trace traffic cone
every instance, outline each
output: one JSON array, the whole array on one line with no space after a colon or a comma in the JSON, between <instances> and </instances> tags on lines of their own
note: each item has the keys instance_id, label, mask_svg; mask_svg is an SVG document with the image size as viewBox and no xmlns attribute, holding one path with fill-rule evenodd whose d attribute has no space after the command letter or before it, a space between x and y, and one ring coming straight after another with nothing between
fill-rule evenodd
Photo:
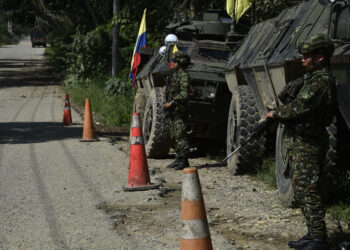
<instances>
[{"instance_id":1,"label":"traffic cone","mask_svg":"<svg viewBox=\"0 0 350 250\"><path fill-rule=\"evenodd\" d=\"M140 123L140 113L133 113L131 145L130 155L129 170L128 185L127 187L123 186L122 187L124 191L140 191L145 190L154 189L158 188L160 184L154 184L150 182L150 178L147 161L145 149L143 139L142 129Z\"/></svg>"},{"instance_id":2,"label":"traffic cone","mask_svg":"<svg viewBox=\"0 0 350 250\"><path fill-rule=\"evenodd\" d=\"M84 142L93 142L98 140L95 137L94 131L92 114L91 109L90 102L89 98L86 98L85 106L84 123L83 134L83 138L79 141Z\"/></svg>"},{"instance_id":3,"label":"traffic cone","mask_svg":"<svg viewBox=\"0 0 350 250\"><path fill-rule=\"evenodd\" d=\"M65 102L64 113L63 120L63 124L66 125L72 124L72 120L70 107L69 96L70 95L66 94Z\"/></svg>"},{"instance_id":4,"label":"traffic cone","mask_svg":"<svg viewBox=\"0 0 350 250\"><path fill-rule=\"evenodd\" d=\"M198 173L196 168L191 167L183 169L182 199L181 213L182 225L182 237L180 241L180 250L209 250L213 249L208 225L206 212L203 198Z\"/></svg>"}]
</instances>

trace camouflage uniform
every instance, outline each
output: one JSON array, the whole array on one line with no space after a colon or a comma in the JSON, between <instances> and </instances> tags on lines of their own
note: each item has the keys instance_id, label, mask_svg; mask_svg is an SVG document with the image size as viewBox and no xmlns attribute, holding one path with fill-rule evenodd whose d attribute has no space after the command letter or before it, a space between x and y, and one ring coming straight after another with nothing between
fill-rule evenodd
<instances>
[{"instance_id":1,"label":"camouflage uniform","mask_svg":"<svg viewBox=\"0 0 350 250\"><path fill-rule=\"evenodd\" d=\"M274 111L273 116L274 117L285 124L285 129L283 142L286 147L291 171L292 183L296 201L301 208L304 215L309 232L312 238L326 238L326 228L324 220L325 214L325 208L323 204L320 193L320 177L325 154L328 147L328 136L325 128L331 123L334 112L335 96L335 83L327 68L324 68L308 73L304 76L303 86L295 99L288 104L281 106Z\"/></svg>"},{"instance_id":2,"label":"camouflage uniform","mask_svg":"<svg viewBox=\"0 0 350 250\"><path fill-rule=\"evenodd\" d=\"M170 125L170 131L171 137L176 155L177 158L188 158L189 147L188 128L187 122L188 114L188 102L187 102L189 90L189 78L187 74L184 69L180 68L177 72L175 72L169 84L169 88L167 92L167 101L173 103L169 111Z\"/></svg>"}]
</instances>

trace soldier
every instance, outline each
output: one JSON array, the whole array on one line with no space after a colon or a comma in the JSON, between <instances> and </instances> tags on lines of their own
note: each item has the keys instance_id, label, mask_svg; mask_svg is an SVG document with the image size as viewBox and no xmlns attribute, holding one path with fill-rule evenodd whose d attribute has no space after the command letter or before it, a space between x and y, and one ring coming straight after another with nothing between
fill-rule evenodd
<instances>
[{"instance_id":1,"label":"soldier","mask_svg":"<svg viewBox=\"0 0 350 250\"><path fill-rule=\"evenodd\" d=\"M188 74L185 70L190 61L189 57L184 51L177 51L173 56L174 61L173 68L175 72L169 84L168 89L166 92L166 98L167 102L163 105L163 109L167 110L170 124L170 132L173 145L176 154L176 158L174 162L167 166L169 168L174 168L177 170L181 170L184 168L189 166L188 158L189 150L188 125L187 126L188 108L189 80Z\"/></svg>"},{"instance_id":2,"label":"soldier","mask_svg":"<svg viewBox=\"0 0 350 250\"><path fill-rule=\"evenodd\" d=\"M322 34L318 34L310 37L301 42L298 47L298 51L304 56L301 62L307 72L303 78L303 85L293 101L287 104L281 106L266 115L266 119L274 119L285 124L283 142L286 146L291 172L291 177L295 200L300 207L305 218L308 230L307 234L297 241L292 241L288 244L291 248L302 249L328 249L326 227L324 219L326 211L322 201L319 188L323 162L329 145L326 128L332 121L336 106L336 96L335 83L329 68L329 62L334 50L334 45L327 35Z\"/></svg>"}]
</instances>

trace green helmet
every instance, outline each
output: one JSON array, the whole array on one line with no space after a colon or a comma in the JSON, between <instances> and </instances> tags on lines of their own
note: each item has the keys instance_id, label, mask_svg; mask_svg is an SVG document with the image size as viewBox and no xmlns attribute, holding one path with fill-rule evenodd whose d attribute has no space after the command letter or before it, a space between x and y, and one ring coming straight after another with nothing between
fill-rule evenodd
<instances>
[{"instance_id":1,"label":"green helmet","mask_svg":"<svg viewBox=\"0 0 350 250\"><path fill-rule=\"evenodd\" d=\"M333 53L335 48L334 47L333 43L329 37L327 35L323 34L317 34L309 37L300 42L298 46L298 52L304 55L308 54L312 54L321 53L331 56Z\"/></svg>"},{"instance_id":2,"label":"green helmet","mask_svg":"<svg viewBox=\"0 0 350 250\"><path fill-rule=\"evenodd\" d=\"M186 66L190 63L190 59L187 53L183 51L180 50L176 52L173 55L173 59L174 61L179 63L184 66Z\"/></svg>"}]
</instances>

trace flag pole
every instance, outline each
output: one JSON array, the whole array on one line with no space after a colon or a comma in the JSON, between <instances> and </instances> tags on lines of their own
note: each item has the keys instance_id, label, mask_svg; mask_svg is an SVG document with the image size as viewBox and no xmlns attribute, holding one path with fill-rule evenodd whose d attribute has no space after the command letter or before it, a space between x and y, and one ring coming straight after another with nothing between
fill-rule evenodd
<instances>
[{"instance_id":1,"label":"flag pole","mask_svg":"<svg viewBox=\"0 0 350 250\"><path fill-rule=\"evenodd\" d=\"M230 29L230 33L235 33L235 24L236 26L235 16L236 0L233 0L233 10L232 19L232 23Z\"/></svg>"}]
</instances>

